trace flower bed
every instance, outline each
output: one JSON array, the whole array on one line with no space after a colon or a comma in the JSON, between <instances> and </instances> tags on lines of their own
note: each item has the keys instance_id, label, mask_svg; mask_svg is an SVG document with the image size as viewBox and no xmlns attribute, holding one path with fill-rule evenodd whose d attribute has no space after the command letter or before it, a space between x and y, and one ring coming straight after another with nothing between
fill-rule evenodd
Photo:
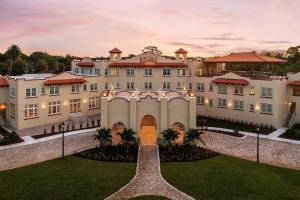
<instances>
[{"instance_id":1,"label":"flower bed","mask_svg":"<svg viewBox=\"0 0 300 200\"><path fill-rule=\"evenodd\" d=\"M106 145L108 146L103 146L90 149L80 152L76 154L75 155L80 157L93 160L104 161L126 162L135 162L137 161L138 151L138 146L136 145L131 145L127 147L123 145Z\"/></svg>"},{"instance_id":2,"label":"flower bed","mask_svg":"<svg viewBox=\"0 0 300 200\"><path fill-rule=\"evenodd\" d=\"M282 138L297 140L300 140L300 124L295 124L297 125L293 126L293 128L289 129L287 129L285 133L279 136Z\"/></svg>"},{"instance_id":3,"label":"flower bed","mask_svg":"<svg viewBox=\"0 0 300 200\"><path fill-rule=\"evenodd\" d=\"M254 124L249 123L245 122L238 122L225 119L221 119L210 117L201 116L197 116L197 126L203 127L207 126L210 127L214 127L225 128L234 130L239 131L243 131L247 132L256 133L257 131L257 126ZM264 125L266 126L260 126L260 134L268 135L277 129L272 128L274 127Z\"/></svg>"},{"instance_id":4,"label":"flower bed","mask_svg":"<svg viewBox=\"0 0 300 200\"><path fill-rule=\"evenodd\" d=\"M190 145L175 145L161 146L160 144L159 148L160 160L162 162L178 162L191 161L207 159L213 157L217 156L220 154L218 153L202 147Z\"/></svg>"},{"instance_id":5,"label":"flower bed","mask_svg":"<svg viewBox=\"0 0 300 200\"><path fill-rule=\"evenodd\" d=\"M1 133L4 133L4 134L1 135L5 136L1 139L0 140L0 146L8 145L18 143L23 142L23 141L15 131L14 133L14 131L10 133L6 131L6 130L1 127L0 128ZM5 130L5 133L4 132Z\"/></svg>"}]
</instances>

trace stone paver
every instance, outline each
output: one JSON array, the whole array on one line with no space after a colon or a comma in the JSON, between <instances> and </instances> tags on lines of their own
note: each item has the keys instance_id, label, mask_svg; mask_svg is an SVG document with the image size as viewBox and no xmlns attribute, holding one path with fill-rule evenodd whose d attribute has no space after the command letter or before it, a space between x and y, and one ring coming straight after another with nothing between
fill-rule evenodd
<instances>
[{"instance_id":1,"label":"stone paver","mask_svg":"<svg viewBox=\"0 0 300 200\"><path fill-rule=\"evenodd\" d=\"M240 138L222 134L213 132L207 132L200 136L205 141L205 147L221 153L233 156L255 161L256 159L256 151L257 141L256 137L248 136ZM271 139L265 138L260 138L260 162L266 163L274 165L292 168L300 169L300 145L281 141L276 141ZM200 142L199 145L203 145Z\"/></svg>"},{"instance_id":2,"label":"stone paver","mask_svg":"<svg viewBox=\"0 0 300 200\"><path fill-rule=\"evenodd\" d=\"M160 166L158 150L157 145L141 145L139 151L137 170L135 177L131 180L132 181L120 190L109 197L105 200L110 200L129 199L133 197L147 195L151 195L162 196L166 197L170 199L179 200L189 200L193 199L193 198L181 192L167 183L162 177L160 171Z\"/></svg>"}]
</instances>

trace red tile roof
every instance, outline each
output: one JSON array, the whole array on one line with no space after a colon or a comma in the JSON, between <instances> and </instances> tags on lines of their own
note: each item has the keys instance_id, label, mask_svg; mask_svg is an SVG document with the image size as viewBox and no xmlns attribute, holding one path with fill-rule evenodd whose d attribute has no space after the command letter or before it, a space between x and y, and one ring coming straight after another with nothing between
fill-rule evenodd
<instances>
[{"instance_id":1,"label":"red tile roof","mask_svg":"<svg viewBox=\"0 0 300 200\"><path fill-rule=\"evenodd\" d=\"M81 83L79 84L86 82L86 80L82 78L72 78L70 79L62 79L48 80L43 84L47 85L51 85L64 84L72 84Z\"/></svg>"},{"instance_id":2,"label":"red tile roof","mask_svg":"<svg viewBox=\"0 0 300 200\"><path fill-rule=\"evenodd\" d=\"M174 52L177 53L188 53L188 51L184 50L186 49L181 48L176 51Z\"/></svg>"},{"instance_id":3,"label":"red tile roof","mask_svg":"<svg viewBox=\"0 0 300 200\"><path fill-rule=\"evenodd\" d=\"M115 48L111 50L110 49L109 53L122 53L122 51L117 48Z\"/></svg>"},{"instance_id":4,"label":"red tile roof","mask_svg":"<svg viewBox=\"0 0 300 200\"><path fill-rule=\"evenodd\" d=\"M280 59L268 56L258 54L251 52L247 52L249 53L234 53L226 56L220 57L210 58L204 61L204 62L209 63L285 63L288 61Z\"/></svg>"},{"instance_id":5,"label":"red tile roof","mask_svg":"<svg viewBox=\"0 0 300 200\"><path fill-rule=\"evenodd\" d=\"M9 85L6 79L1 77L0 80L0 87L8 87Z\"/></svg>"},{"instance_id":6,"label":"red tile roof","mask_svg":"<svg viewBox=\"0 0 300 200\"><path fill-rule=\"evenodd\" d=\"M114 63L110 64L111 67L158 67L156 68L165 67L186 67L188 66L184 63L178 63L180 62L172 63L139 63L141 62L135 63L118 62Z\"/></svg>"},{"instance_id":7,"label":"red tile roof","mask_svg":"<svg viewBox=\"0 0 300 200\"><path fill-rule=\"evenodd\" d=\"M291 82L287 83L292 86L300 86L300 81L293 81Z\"/></svg>"},{"instance_id":8,"label":"red tile roof","mask_svg":"<svg viewBox=\"0 0 300 200\"><path fill-rule=\"evenodd\" d=\"M81 67L93 67L94 65L94 63L92 62L79 62L77 65Z\"/></svg>"},{"instance_id":9,"label":"red tile roof","mask_svg":"<svg viewBox=\"0 0 300 200\"><path fill-rule=\"evenodd\" d=\"M232 79L222 78L218 78L211 81L216 84L226 84L241 85L248 85L249 83L248 81L241 79Z\"/></svg>"}]
</instances>

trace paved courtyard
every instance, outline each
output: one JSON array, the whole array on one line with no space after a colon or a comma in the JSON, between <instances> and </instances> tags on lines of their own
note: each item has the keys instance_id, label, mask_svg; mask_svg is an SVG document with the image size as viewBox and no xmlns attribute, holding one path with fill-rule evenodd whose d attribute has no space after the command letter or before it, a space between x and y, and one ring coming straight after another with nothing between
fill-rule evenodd
<instances>
[{"instance_id":1,"label":"paved courtyard","mask_svg":"<svg viewBox=\"0 0 300 200\"><path fill-rule=\"evenodd\" d=\"M138 160L137 171L135 176L130 183L117 192L106 199L107 200L111 200L128 199L132 197L147 195L151 195L162 196L166 197L170 199L179 200L189 200L194 199L179 191L175 188L168 184L162 177L160 171L160 165L159 158L158 149L156 145L141 145L140 147Z\"/></svg>"},{"instance_id":2,"label":"paved courtyard","mask_svg":"<svg viewBox=\"0 0 300 200\"><path fill-rule=\"evenodd\" d=\"M205 142L205 147L221 153L238 157L255 161L256 159L256 151L257 141L256 137L247 136L240 138L213 132L207 132L200 136ZM295 144L263 138L260 138L260 160L261 162L279 166L300 169L300 144Z\"/></svg>"}]
</instances>

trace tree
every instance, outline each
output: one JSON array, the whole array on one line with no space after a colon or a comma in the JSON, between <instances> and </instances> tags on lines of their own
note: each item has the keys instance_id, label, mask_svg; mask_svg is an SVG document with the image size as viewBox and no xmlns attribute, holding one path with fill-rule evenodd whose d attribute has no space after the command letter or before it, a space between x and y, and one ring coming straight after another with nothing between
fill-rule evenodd
<instances>
[{"instance_id":1,"label":"tree","mask_svg":"<svg viewBox=\"0 0 300 200\"><path fill-rule=\"evenodd\" d=\"M152 54L159 55L163 54L162 53L159 49L158 51L158 48L154 46L149 46L145 47L142 51L144 53L148 53L148 52Z\"/></svg>"},{"instance_id":2,"label":"tree","mask_svg":"<svg viewBox=\"0 0 300 200\"><path fill-rule=\"evenodd\" d=\"M5 53L10 60L10 64L9 67L8 72L10 75L12 71L12 67L15 62L19 59L21 55L21 51L19 47L17 45L13 44L12 44Z\"/></svg>"},{"instance_id":3,"label":"tree","mask_svg":"<svg viewBox=\"0 0 300 200\"><path fill-rule=\"evenodd\" d=\"M18 60L13 66L11 73L11 75L21 75L25 73L26 71L27 64L26 61L22 60Z\"/></svg>"},{"instance_id":4,"label":"tree","mask_svg":"<svg viewBox=\"0 0 300 200\"><path fill-rule=\"evenodd\" d=\"M99 146L103 146L107 144L111 144L112 142L112 138L111 131L110 129L102 128L97 130L97 134L93 135L94 139L94 140L98 140L99 142Z\"/></svg>"},{"instance_id":5,"label":"tree","mask_svg":"<svg viewBox=\"0 0 300 200\"><path fill-rule=\"evenodd\" d=\"M34 71L37 73L39 73L44 72L42 73L48 72L48 65L47 61L43 59L41 59L37 60L34 64Z\"/></svg>"},{"instance_id":6,"label":"tree","mask_svg":"<svg viewBox=\"0 0 300 200\"><path fill-rule=\"evenodd\" d=\"M8 65L5 63L0 63L0 74L3 75L7 74L8 72L9 65Z\"/></svg>"},{"instance_id":7,"label":"tree","mask_svg":"<svg viewBox=\"0 0 300 200\"><path fill-rule=\"evenodd\" d=\"M120 143L126 147L127 147L133 144L136 144L136 139L134 135L137 133L135 132L131 129L126 129L126 128L122 131L124 132L118 133L116 134L119 135L121 139Z\"/></svg>"},{"instance_id":8,"label":"tree","mask_svg":"<svg viewBox=\"0 0 300 200\"><path fill-rule=\"evenodd\" d=\"M201 139L200 135L205 132L203 132L196 129L189 129L185 134L184 140L184 144L189 145L195 145L197 140L198 140L203 144L205 145L204 141Z\"/></svg>"},{"instance_id":9,"label":"tree","mask_svg":"<svg viewBox=\"0 0 300 200\"><path fill-rule=\"evenodd\" d=\"M163 143L168 145L175 144L176 138L177 140L180 134L179 132L169 128L170 129L165 130L161 133L164 139Z\"/></svg>"},{"instance_id":10,"label":"tree","mask_svg":"<svg viewBox=\"0 0 300 200\"><path fill-rule=\"evenodd\" d=\"M59 63L57 58L55 57L50 57L48 60L48 68L49 72L53 72L53 73L58 71L59 67Z\"/></svg>"}]
</instances>

